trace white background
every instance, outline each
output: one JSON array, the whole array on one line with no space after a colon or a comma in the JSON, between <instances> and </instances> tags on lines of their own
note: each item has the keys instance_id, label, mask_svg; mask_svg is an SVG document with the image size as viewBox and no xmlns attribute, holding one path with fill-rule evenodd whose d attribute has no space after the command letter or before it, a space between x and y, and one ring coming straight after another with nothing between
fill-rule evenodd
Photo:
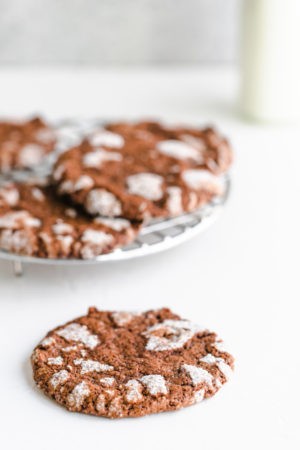
<instances>
[{"instance_id":1,"label":"white background","mask_svg":"<svg viewBox=\"0 0 300 450\"><path fill-rule=\"evenodd\" d=\"M162 63L226 62L236 59L240 9L243 0L144 0L0 0L0 64L66 64L70 63L79 65L92 64L92 65Z\"/></svg>"},{"instance_id":2,"label":"white background","mask_svg":"<svg viewBox=\"0 0 300 450\"><path fill-rule=\"evenodd\" d=\"M16 450L22 448L34 450L95 448L133 450L160 448L176 450L185 448L249 450L254 448L297 449L300 443L297 427L299 423L299 288L299 197L300 133L296 126L260 126L245 122L236 114L233 103L237 88L237 77L232 69L175 70L71 71L2 71L0 84L1 114L19 115L42 111L52 119L62 116L137 117L141 115L195 123L213 122L232 139L236 158L233 170L233 190L228 206L220 220L210 230L177 248L161 254L134 261L84 268L63 268L26 266L23 278L14 278L10 264L0 262L1 422L1 448ZM110 420L67 412L39 392L33 384L29 360L32 349L48 330L85 312L90 304L105 309L146 309L165 306L218 332L226 341L236 358L236 370L233 379L212 399L178 412L154 415L138 419Z\"/></svg>"}]
</instances>

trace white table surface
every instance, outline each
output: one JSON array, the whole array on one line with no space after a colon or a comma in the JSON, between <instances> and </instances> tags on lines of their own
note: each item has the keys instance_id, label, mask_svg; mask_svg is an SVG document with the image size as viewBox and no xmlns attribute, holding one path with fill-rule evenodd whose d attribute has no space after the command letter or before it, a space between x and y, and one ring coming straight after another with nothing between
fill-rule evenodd
<instances>
[{"instance_id":1,"label":"white table surface","mask_svg":"<svg viewBox=\"0 0 300 450\"><path fill-rule=\"evenodd\" d=\"M88 70L34 70L0 69L0 115L12 116L40 112L51 118L67 116L94 117L159 117L173 121L200 123L216 123L231 139L235 149L236 159L233 172L233 190L228 206L220 220L210 230L177 248L161 254L127 262L81 268L26 266L24 277L14 278L10 263L0 262L1 422L0 446L4 449L29 449L34 450L103 448L107 450L168 449L177 450L185 448L248 450L254 448L299 449L299 398L298 393L299 367L299 298L296 294L299 275L299 199L300 133L296 126L261 126L245 122L236 114L234 105L238 84L236 72L231 69L175 69ZM36 389L32 380L29 358L32 349L48 330L72 318L85 313L89 304L106 309L147 309L168 305L181 314L217 331L226 341L236 357L236 370L233 379L212 399L175 413L167 413L136 419L107 420L68 412L45 397Z\"/></svg>"}]
</instances>

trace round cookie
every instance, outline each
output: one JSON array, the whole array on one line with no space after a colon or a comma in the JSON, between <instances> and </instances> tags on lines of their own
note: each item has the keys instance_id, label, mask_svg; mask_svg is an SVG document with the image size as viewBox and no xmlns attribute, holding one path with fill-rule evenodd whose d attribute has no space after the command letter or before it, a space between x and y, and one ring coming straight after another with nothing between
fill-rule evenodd
<instances>
[{"instance_id":1,"label":"round cookie","mask_svg":"<svg viewBox=\"0 0 300 450\"><path fill-rule=\"evenodd\" d=\"M5 173L15 169L20 169L31 168L41 163L45 155L53 151L56 141L56 136L54 131L45 123L39 118L35 118L24 122L0 122L0 172Z\"/></svg>"},{"instance_id":2,"label":"round cookie","mask_svg":"<svg viewBox=\"0 0 300 450\"><path fill-rule=\"evenodd\" d=\"M216 334L183 319L166 308L139 313L99 311L95 308L90 308L87 315L76 319L49 332L35 349L32 355L33 372L35 381L45 394L70 410L109 418L138 417L148 414L179 409L196 403L215 394L230 376L233 368L233 357L223 348L223 344Z\"/></svg>"},{"instance_id":3,"label":"round cookie","mask_svg":"<svg viewBox=\"0 0 300 450\"><path fill-rule=\"evenodd\" d=\"M128 139L135 139L147 142L149 149L157 149L162 154L172 157L178 162L182 164L183 168L195 168L197 167L206 168L217 174L225 173L230 168L233 158L232 150L227 139L222 136L212 127L188 127L183 125L171 126L162 123L151 121L142 121L134 123L122 122L109 124L105 127L110 131L114 133L119 134Z\"/></svg>"},{"instance_id":4,"label":"round cookie","mask_svg":"<svg viewBox=\"0 0 300 450\"><path fill-rule=\"evenodd\" d=\"M231 151L227 142L211 129L200 131L183 128L167 129L156 123L139 123L137 124L113 124L104 129L95 131L79 146L71 149L59 157L53 172L53 181L61 195L68 195L74 202L84 206L88 213L112 217L124 216L130 219L143 219L153 217L165 217L176 216L196 209L208 202L216 195L222 195L224 188L224 180L219 174L228 168L231 162Z\"/></svg>"},{"instance_id":5,"label":"round cookie","mask_svg":"<svg viewBox=\"0 0 300 450\"><path fill-rule=\"evenodd\" d=\"M92 218L82 211L77 210L56 197L54 190L51 186L41 186L40 184L8 183L0 186L0 248L13 253L46 258L74 258L91 259L101 254L107 253L118 247L126 245L134 239L140 228L141 223L132 223L124 218L110 219L99 217Z\"/></svg>"}]
</instances>

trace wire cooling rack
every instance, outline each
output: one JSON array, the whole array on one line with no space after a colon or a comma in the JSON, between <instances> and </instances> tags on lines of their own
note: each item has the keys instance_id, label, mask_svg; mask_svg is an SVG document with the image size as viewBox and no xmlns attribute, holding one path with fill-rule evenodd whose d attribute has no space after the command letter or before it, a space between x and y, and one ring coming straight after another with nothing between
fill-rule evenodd
<instances>
[{"instance_id":1,"label":"wire cooling rack","mask_svg":"<svg viewBox=\"0 0 300 450\"><path fill-rule=\"evenodd\" d=\"M12 263L15 275L20 276L23 272L23 265L27 263L49 265L63 265L67 266L76 265L86 265L125 260L145 256L163 251L174 247L200 233L204 231L217 220L227 201L230 190L230 179L228 175L224 175L224 191L222 195L214 198L211 202L196 211L173 218L152 221L143 228L136 239L129 245L122 248L118 248L107 254L101 255L95 258L87 260L77 259L57 259L41 258L19 255L0 250L0 259L5 260ZM74 144L94 128L99 126L99 122L94 121L84 122L68 122L60 123L57 127L60 137L56 153L60 153L70 146ZM55 158L52 156L48 161L36 170L30 173L30 176L43 176L48 173ZM10 178L21 181L29 177L27 171L10 174Z\"/></svg>"}]
</instances>

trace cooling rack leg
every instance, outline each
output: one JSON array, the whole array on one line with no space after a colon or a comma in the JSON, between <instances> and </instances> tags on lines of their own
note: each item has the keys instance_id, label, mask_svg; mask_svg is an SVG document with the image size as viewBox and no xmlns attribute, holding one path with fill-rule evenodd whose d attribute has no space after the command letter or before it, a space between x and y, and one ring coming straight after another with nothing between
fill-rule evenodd
<instances>
[{"instance_id":1,"label":"cooling rack leg","mask_svg":"<svg viewBox=\"0 0 300 450\"><path fill-rule=\"evenodd\" d=\"M13 268L15 276L19 276L18 277L23 275L23 267L21 262L17 260L13 261Z\"/></svg>"}]
</instances>

